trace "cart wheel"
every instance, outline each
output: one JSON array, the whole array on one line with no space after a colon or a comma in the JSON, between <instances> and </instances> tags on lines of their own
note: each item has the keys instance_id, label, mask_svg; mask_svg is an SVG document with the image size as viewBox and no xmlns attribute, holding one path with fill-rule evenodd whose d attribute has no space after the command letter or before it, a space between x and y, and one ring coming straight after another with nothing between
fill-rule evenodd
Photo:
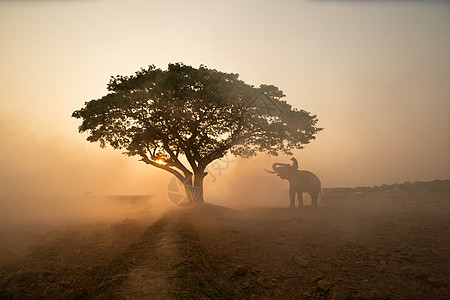
<instances>
[{"instance_id":1,"label":"cart wheel","mask_svg":"<svg viewBox=\"0 0 450 300\"><path fill-rule=\"evenodd\" d=\"M180 207L189 207L194 205L194 203L189 202L188 198L187 198L184 186L177 178L174 177L169 181L167 191L168 198L175 206Z\"/></svg>"}]
</instances>

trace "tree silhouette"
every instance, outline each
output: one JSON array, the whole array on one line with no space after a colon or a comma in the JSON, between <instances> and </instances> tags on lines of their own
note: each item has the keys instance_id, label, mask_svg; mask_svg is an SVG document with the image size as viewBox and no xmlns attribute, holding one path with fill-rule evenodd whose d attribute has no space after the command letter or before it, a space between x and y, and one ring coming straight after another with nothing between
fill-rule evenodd
<instances>
[{"instance_id":1,"label":"tree silhouette","mask_svg":"<svg viewBox=\"0 0 450 300\"><path fill-rule=\"evenodd\" d=\"M316 133L323 129L316 127L317 117L303 110L297 110L280 98L285 96L277 87L270 85L252 86L238 79L238 74L225 73L202 66L197 69L181 63L169 64L167 70L161 70L153 66L137 71L134 75L112 77L107 87L109 93L101 98L87 102L83 108L73 112L72 117L83 119L78 131L89 133L87 140L91 142L100 142L101 148L108 144L117 149L125 149L129 156L139 155L143 162L171 173L184 184L188 198L192 202L203 202L203 180L206 175L205 169L211 162L222 157L229 151L234 155L249 158L261 151L273 156L282 153L291 155L291 149L300 149L314 139Z\"/></svg>"}]
</instances>

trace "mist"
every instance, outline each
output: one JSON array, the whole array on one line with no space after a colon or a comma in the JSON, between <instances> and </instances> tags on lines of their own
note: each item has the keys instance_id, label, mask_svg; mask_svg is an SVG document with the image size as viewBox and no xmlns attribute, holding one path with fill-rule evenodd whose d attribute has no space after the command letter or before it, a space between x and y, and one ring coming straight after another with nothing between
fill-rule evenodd
<instances>
[{"instance_id":1,"label":"mist","mask_svg":"<svg viewBox=\"0 0 450 300\"><path fill-rule=\"evenodd\" d=\"M159 173L133 158L129 158L120 152L109 149L102 149L96 145L87 143L81 139L79 143L57 135L48 135L25 125L3 120L3 125L8 122L8 126L0 126L0 133L3 137L0 161L0 224L52 223L67 224L78 222L109 221L135 216L141 211L147 210L152 218L171 204L165 199L166 184L170 176ZM147 203L133 204L118 201L120 195L125 196L148 195Z\"/></svg>"},{"instance_id":2,"label":"mist","mask_svg":"<svg viewBox=\"0 0 450 300\"><path fill-rule=\"evenodd\" d=\"M230 155L229 159L229 169L225 168L227 164L219 162L219 164L225 169L220 171L215 170L214 166L210 167L209 174L205 179L205 197L207 201L221 205L238 209L243 209L253 207L263 207L272 206L276 207L285 206L285 201L288 196L288 182L281 179L275 175L271 175L265 172L264 169L271 169L272 164L277 161L289 163L289 157L270 157L262 155L249 159L235 158ZM214 181L211 177L215 177Z\"/></svg>"},{"instance_id":3,"label":"mist","mask_svg":"<svg viewBox=\"0 0 450 300\"><path fill-rule=\"evenodd\" d=\"M229 1L161 2L144 0L120 1L0 1L0 298L49 299L123 298L292 299L304 298L363 299L450 298L449 254L450 176L450 18L449 1L285 1L275 5L273 1ZM239 78L252 85L273 84L281 89L292 107L317 115L320 130L315 139L291 156L257 156L247 160L229 155L209 164L203 186L205 206L179 207L174 201L171 183L179 181L172 175L116 150L86 141L86 133L78 133L79 120L70 117L84 102L107 95L106 85L111 76L130 74L151 64L161 68L177 62L239 74ZM289 163L293 155L299 162L299 169L313 172L320 179L326 202L319 197L318 208L311 208L311 199L305 192L303 208L298 201L290 209L289 182L264 171L276 163Z\"/></svg>"}]
</instances>

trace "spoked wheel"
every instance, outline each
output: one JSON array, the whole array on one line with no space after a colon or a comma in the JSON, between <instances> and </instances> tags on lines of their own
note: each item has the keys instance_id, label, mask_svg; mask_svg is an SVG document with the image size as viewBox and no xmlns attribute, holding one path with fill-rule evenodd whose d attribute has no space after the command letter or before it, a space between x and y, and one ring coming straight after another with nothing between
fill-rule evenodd
<instances>
[{"instance_id":1,"label":"spoked wheel","mask_svg":"<svg viewBox=\"0 0 450 300\"><path fill-rule=\"evenodd\" d=\"M186 197L186 192L183 183L180 182L177 178L173 177L169 182L168 184L167 193L169 199L175 206L180 207L185 207L183 208L189 207L194 205L194 203L190 202L187 196Z\"/></svg>"}]
</instances>

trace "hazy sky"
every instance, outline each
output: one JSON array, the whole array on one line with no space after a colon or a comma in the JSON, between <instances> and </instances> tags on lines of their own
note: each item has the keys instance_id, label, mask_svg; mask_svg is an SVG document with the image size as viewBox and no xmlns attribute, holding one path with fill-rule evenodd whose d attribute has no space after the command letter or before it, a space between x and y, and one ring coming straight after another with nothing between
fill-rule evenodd
<instances>
[{"instance_id":1,"label":"hazy sky","mask_svg":"<svg viewBox=\"0 0 450 300\"><path fill-rule=\"evenodd\" d=\"M239 73L241 79L251 84L274 84L285 92L287 101L318 116L320 126L325 128L306 149L296 152L300 167L314 172L322 179L324 187L374 185L407 181L443 179L450 179L450 1L329 1L324 0L268 1L178 1L120 0L14 1L0 0L0 189L5 193L18 189L22 192L85 192L134 194L151 193L156 187L164 186L171 177L164 172L145 165L116 151L100 149L97 144L89 144L77 130L80 121L70 117L73 111L82 107L85 102L106 95L106 85L112 75L127 75L151 64L165 69L170 62L181 62L197 67L201 64L226 72ZM226 172L228 176L209 184L234 189L230 174L268 178L262 169L277 161L288 161L289 157L266 159L261 158L240 164L235 161ZM264 180L281 181L272 177Z\"/></svg>"}]
</instances>

